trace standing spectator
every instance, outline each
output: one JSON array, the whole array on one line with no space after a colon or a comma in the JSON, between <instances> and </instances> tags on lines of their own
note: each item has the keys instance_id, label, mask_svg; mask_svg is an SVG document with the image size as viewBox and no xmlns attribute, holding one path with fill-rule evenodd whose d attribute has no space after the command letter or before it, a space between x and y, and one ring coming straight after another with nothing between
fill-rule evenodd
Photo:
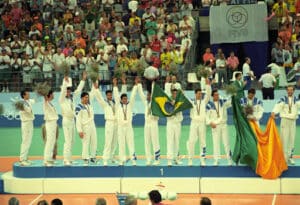
<instances>
[{"instance_id":1,"label":"standing spectator","mask_svg":"<svg viewBox=\"0 0 300 205\"><path fill-rule=\"evenodd\" d=\"M230 80L228 79L233 79L233 73L238 70L239 62L239 60L235 55L233 51L232 52L231 50L230 55L227 59L226 64L228 69L227 70L228 75L227 76L228 81Z\"/></svg>"},{"instance_id":2,"label":"standing spectator","mask_svg":"<svg viewBox=\"0 0 300 205\"><path fill-rule=\"evenodd\" d=\"M149 42L151 42L154 35L156 35L157 29L157 24L153 16L150 16L150 21L146 22L145 26L147 37Z\"/></svg>"},{"instance_id":3,"label":"standing spectator","mask_svg":"<svg viewBox=\"0 0 300 205\"><path fill-rule=\"evenodd\" d=\"M276 84L276 80L274 76L271 72L271 69L269 68L267 68L266 73L261 76L259 80L259 81L262 85L262 92L263 98L264 100L268 99L273 100L274 98L274 88Z\"/></svg>"},{"instance_id":4,"label":"standing spectator","mask_svg":"<svg viewBox=\"0 0 300 205\"><path fill-rule=\"evenodd\" d=\"M216 61L216 67L218 75L218 87L221 88L226 84L227 84L227 78L226 65L226 61L225 57L223 53L221 53L219 58Z\"/></svg>"},{"instance_id":5,"label":"standing spectator","mask_svg":"<svg viewBox=\"0 0 300 205\"><path fill-rule=\"evenodd\" d=\"M9 56L8 55L6 51L6 49L2 49L0 57L0 78L1 82L0 82L2 86L2 92L9 92L8 79L10 79L10 65L11 61Z\"/></svg>"},{"instance_id":6,"label":"standing spectator","mask_svg":"<svg viewBox=\"0 0 300 205\"><path fill-rule=\"evenodd\" d=\"M133 25L129 27L129 31L130 37L131 40L135 40L135 42L136 42L138 46L140 46L140 42L141 30L138 20L137 19L135 20Z\"/></svg>"},{"instance_id":7,"label":"standing spectator","mask_svg":"<svg viewBox=\"0 0 300 205\"><path fill-rule=\"evenodd\" d=\"M243 69L242 67L243 73L242 71L243 75L243 78L247 83L245 87L246 90L249 90L251 87L252 79L250 78L255 78L255 77L252 70L251 69L250 65L251 63L251 59L248 57L245 58L245 63L243 65Z\"/></svg>"},{"instance_id":8,"label":"standing spectator","mask_svg":"<svg viewBox=\"0 0 300 205\"><path fill-rule=\"evenodd\" d=\"M214 62L215 61L215 57L214 56L211 52L211 49L210 48L206 48L205 50L205 54L204 52L202 59L205 64L208 60L209 61Z\"/></svg>"}]
</instances>

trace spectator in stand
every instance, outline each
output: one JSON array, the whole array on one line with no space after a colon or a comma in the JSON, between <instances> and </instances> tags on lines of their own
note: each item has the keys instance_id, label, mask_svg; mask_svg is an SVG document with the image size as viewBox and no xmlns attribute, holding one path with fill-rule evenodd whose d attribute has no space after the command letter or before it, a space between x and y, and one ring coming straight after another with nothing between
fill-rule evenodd
<instances>
[{"instance_id":1,"label":"spectator in stand","mask_svg":"<svg viewBox=\"0 0 300 205\"><path fill-rule=\"evenodd\" d=\"M170 68L171 67L169 67L172 60L171 55L171 53L166 49L165 48L161 54L160 53L161 69L161 76L166 77L168 74L169 76Z\"/></svg>"},{"instance_id":2,"label":"spectator in stand","mask_svg":"<svg viewBox=\"0 0 300 205\"><path fill-rule=\"evenodd\" d=\"M276 63L278 65L282 66L283 64L283 53L282 46L279 42L275 42L275 46L276 47L272 48L271 53L271 57L272 61Z\"/></svg>"},{"instance_id":3,"label":"spectator in stand","mask_svg":"<svg viewBox=\"0 0 300 205\"><path fill-rule=\"evenodd\" d=\"M248 57L245 58L245 63L243 65L242 72L243 70L242 74L243 72L243 78L245 82L246 80L247 84L245 86L245 90L249 90L251 87L252 79L250 78L255 78L253 71L252 71L250 66L251 62L251 59Z\"/></svg>"},{"instance_id":4,"label":"spectator in stand","mask_svg":"<svg viewBox=\"0 0 300 205\"><path fill-rule=\"evenodd\" d=\"M149 42L151 42L153 38L153 36L155 36L157 32L157 24L153 16L150 16L150 21L146 22L145 26L147 37Z\"/></svg>"},{"instance_id":5,"label":"spectator in stand","mask_svg":"<svg viewBox=\"0 0 300 205\"><path fill-rule=\"evenodd\" d=\"M187 0L183 0L183 3L180 8L181 12L181 15L183 16L187 15L185 16L191 16L191 13L193 9L193 5Z\"/></svg>"},{"instance_id":6,"label":"spectator in stand","mask_svg":"<svg viewBox=\"0 0 300 205\"><path fill-rule=\"evenodd\" d=\"M209 61L214 62L215 61L215 57L214 56L211 52L211 50L209 47L205 49L205 53L204 53L202 58L203 62L205 62Z\"/></svg>"},{"instance_id":7,"label":"spectator in stand","mask_svg":"<svg viewBox=\"0 0 300 205\"><path fill-rule=\"evenodd\" d=\"M0 57L0 80L2 92L9 92L8 81L11 79L9 78L11 73L10 72L10 66L11 60L7 53L5 49L2 49Z\"/></svg>"},{"instance_id":8,"label":"spectator in stand","mask_svg":"<svg viewBox=\"0 0 300 205\"><path fill-rule=\"evenodd\" d=\"M219 53L220 57L216 60L216 67L218 75L218 85L219 89L224 87L224 85L228 83L227 80L226 62L225 55L223 53Z\"/></svg>"},{"instance_id":9,"label":"spectator in stand","mask_svg":"<svg viewBox=\"0 0 300 205\"><path fill-rule=\"evenodd\" d=\"M155 14L150 12L150 8L148 7L147 6L146 11L143 15L142 18L142 20L146 23L150 21L150 18L151 16L155 18L156 17Z\"/></svg>"},{"instance_id":10,"label":"spectator in stand","mask_svg":"<svg viewBox=\"0 0 300 205\"><path fill-rule=\"evenodd\" d=\"M135 20L133 25L129 27L129 31L130 37L131 40L135 40L135 42L136 42L138 46L140 46L140 42L141 30L139 23L139 22L137 19Z\"/></svg>"},{"instance_id":11,"label":"spectator in stand","mask_svg":"<svg viewBox=\"0 0 300 205\"><path fill-rule=\"evenodd\" d=\"M74 40L73 41L73 45L75 45L75 46L79 44L82 49L86 49L86 41L82 38L81 33L81 31L76 31L76 36Z\"/></svg>"},{"instance_id":12,"label":"spectator in stand","mask_svg":"<svg viewBox=\"0 0 300 205\"><path fill-rule=\"evenodd\" d=\"M228 80L234 78L233 73L238 70L239 62L239 60L235 55L233 51L231 51L230 54L230 56L228 57L226 62L228 75L227 74L227 78Z\"/></svg>"}]
</instances>

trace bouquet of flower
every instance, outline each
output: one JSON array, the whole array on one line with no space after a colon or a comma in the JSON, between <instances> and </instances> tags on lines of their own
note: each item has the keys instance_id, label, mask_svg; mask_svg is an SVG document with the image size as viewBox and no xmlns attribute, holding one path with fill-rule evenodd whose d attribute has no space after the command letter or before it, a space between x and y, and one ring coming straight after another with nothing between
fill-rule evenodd
<instances>
[{"instance_id":1,"label":"bouquet of flower","mask_svg":"<svg viewBox=\"0 0 300 205\"><path fill-rule=\"evenodd\" d=\"M254 111L253 106L249 105L245 105L247 106L244 106L243 110L245 115L246 115L247 118L252 118L253 117L253 113Z\"/></svg>"},{"instance_id":2,"label":"bouquet of flower","mask_svg":"<svg viewBox=\"0 0 300 205\"><path fill-rule=\"evenodd\" d=\"M18 100L20 101L15 101L13 104L15 109L19 111L24 111L24 101Z\"/></svg>"},{"instance_id":3,"label":"bouquet of flower","mask_svg":"<svg viewBox=\"0 0 300 205\"><path fill-rule=\"evenodd\" d=\"M228 85L225 86L225 91L227 95L236 95L237 91L237 88L232 84Z\"/></svg>"},{"instance_id":4,"label":"bouquet of flower","mask_svg":"<svg viewBox=\"0 0 300 205\"><path fill-rule=\"evenodd\" d=\"M96 82L99 78L99 67L97 63L93 63L93 65L92 63L88 71L88 74L89 78L93 81L91 82Z\"/></svg>"},{"instance_id":5,"label":"bouquet of flower","mask_svg":"<svg viewBox=\"0 0 300 205\"><path fill-rule=\"evenodd\" d=\"M70 72L70 67L65 60L64 62L63 62L58 66L58 70L61 74L65 76L69 76Z\"/></svg>"},{"instance_id":6,"label":"bouquet of flower","mask_svg":"<svg viewBox=\"0 0 300 205\"><path fill-rule=\"evenodd\" d=\"M49 92L51 89L51 88L48 84L47 82L42 82L44 83L37 83L35 87L35 89L34 89L37 94L37 95L42 96L47 96Z\"/></svg>"},{"instance_id":7,"label":"bouquet of flower","mask_svg":"<svg viewBox=\"0 0 300 205\"><path fill-rule=\"evenodd\" d=\"M200 80L202 79L200 78L208 78L211 74L211 72L207 69L206 68L206 67L202 65L198 65L196 69L196 75L199 81Z\"/></svg>"}]
</instances>

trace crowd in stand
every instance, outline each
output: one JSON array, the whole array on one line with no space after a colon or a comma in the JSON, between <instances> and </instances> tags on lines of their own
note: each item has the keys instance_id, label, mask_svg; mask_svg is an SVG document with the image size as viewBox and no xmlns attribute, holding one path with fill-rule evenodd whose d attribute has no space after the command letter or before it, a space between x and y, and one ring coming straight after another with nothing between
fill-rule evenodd
<instances>
[{"instance_id":1,"label":"crowd in stand","mask_svg":"<svg viewBox=\"0 0 300 205\"><path fill-rule=\"evenodd\" d=\"M171 73L176 74L183 71L184 57L191 45L191 35L194 29L195 22L191 14L193 7L191 0L169 0L165 1L159 0L152 1L122 0L92 0L23 0L19 1L5 0L1 2L0 78L1 92L17 91L21 87L31 87L32 83L48 80L53 87L57 87L61 81L62 77L59 71L61 63L66 62L71 68L72 77L76 79L83 70L89 70L93 65L98 67L102 80L109 80L116 71L130 75L137 75L149 65L155 66L160 72L163 78Z\"/></svg>"}]
</instances>

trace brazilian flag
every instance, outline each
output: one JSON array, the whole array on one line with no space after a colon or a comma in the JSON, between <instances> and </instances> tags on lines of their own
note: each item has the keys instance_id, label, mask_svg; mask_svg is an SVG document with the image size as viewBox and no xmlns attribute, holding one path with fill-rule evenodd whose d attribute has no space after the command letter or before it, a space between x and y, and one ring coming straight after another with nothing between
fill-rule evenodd
<instances>
[{"instance_id":1,"label":"brazilian flag","mask_svg":"<svg viewBox=\"0 0 300 205\"><path fill-rule=\"evenodd\" d=\"M153 89L152 94L152 98L151 107L152 115L162 117L168 117L173 115L181 111L192 108L193 107L192 103L188 100L182 92L183 91L179 90L178 91L176 98L174 102L172 102L171 98L156 84L155 83Z\"/></svg>"}]
</instances>

